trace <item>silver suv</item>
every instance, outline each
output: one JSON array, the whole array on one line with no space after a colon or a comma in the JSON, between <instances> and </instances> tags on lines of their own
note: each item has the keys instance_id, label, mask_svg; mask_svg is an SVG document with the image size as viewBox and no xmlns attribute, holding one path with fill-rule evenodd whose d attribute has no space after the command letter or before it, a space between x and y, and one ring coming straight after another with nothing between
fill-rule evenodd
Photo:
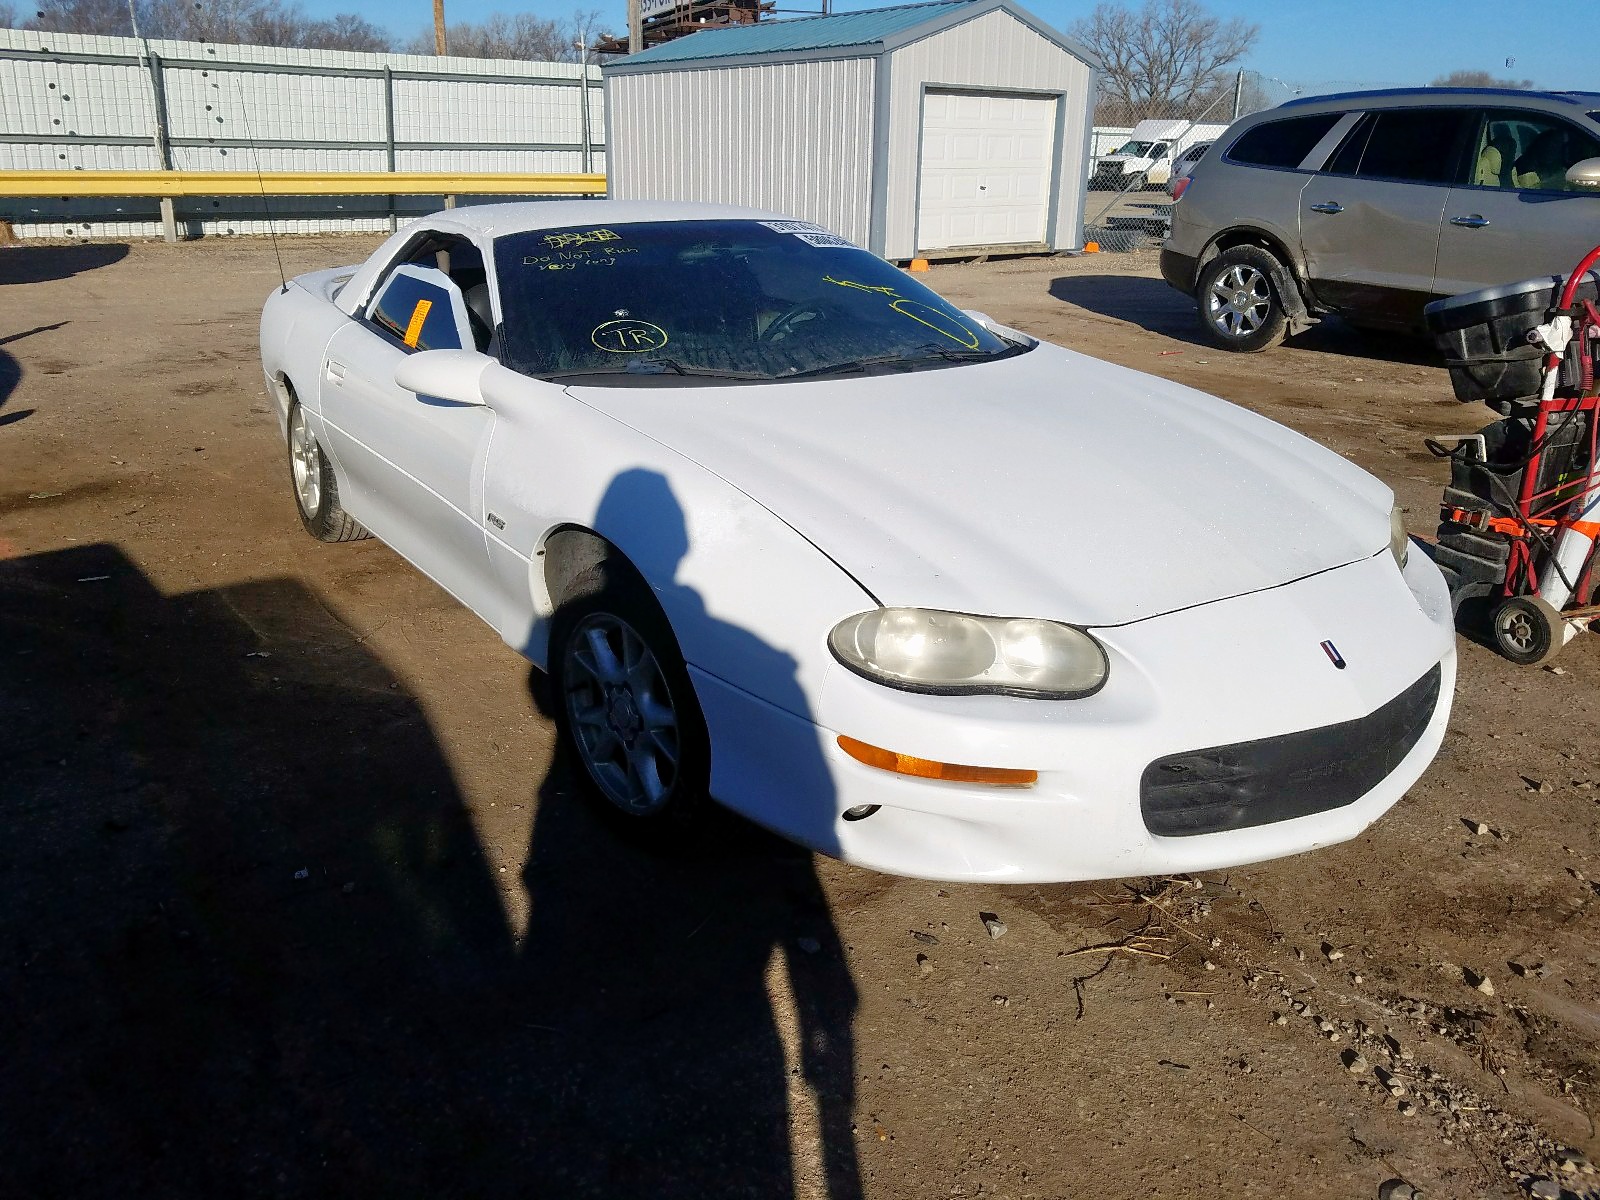
<instances>
[{"instance_id":1,"label":"silver suv","mask_svg":"<svg viewBox=\"0 0 1600 1200\"><path fill-rule=\"evenodd\" d=\"M1197 299L1203 329L1215 344L1237 351L1262 351L1332 311L1363 327L1421 329L1423 305L1436 298L1539 275L1569 272L1600 237L1600 165L1587 160L1600 159L1600 93L1430 88L1360 92L1297 100L1235 122L1198 164L1175 210L1160 262L1166 282Z\"/></svg>"}]
</instances>

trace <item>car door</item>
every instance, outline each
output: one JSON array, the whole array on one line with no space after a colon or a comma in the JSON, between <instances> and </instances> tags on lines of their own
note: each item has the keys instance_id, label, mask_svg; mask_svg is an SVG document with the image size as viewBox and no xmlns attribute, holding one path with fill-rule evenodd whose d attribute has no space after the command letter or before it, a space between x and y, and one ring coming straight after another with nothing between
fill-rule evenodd
<instances>
[{"instance_id":1,"label":"car door","mask_svg":"<svg viewBox=\"0 0 1600 1200\"><path fill-rule=\"evenodd\" d=\"M1459 173L1467 129L1475 114L1464 108L1429 107L1412 109L1381 109L1367 112L1301 193L1300 216L1301 241L1310 286L1319 302L1359 320L1402 325L1420 324L1421 307L1431 298L1443 214L1451 186Z\"/></svg>"},{"instance_id":2,"label":"car door","mask_svg":"<svg viewBox=\"0 0 1600 1200\"><path fill-rule=\"evenodd\" d=\"M1474 140L1468 180L1450 191L1440 240L1435 292L1446 296L1541 275L1569 273L1600 238L1600 196L1565 181L1566 168L1586 158L1600 157L1600 138L1557 116L1533 110L1491 109L1483 114Z\"/></svg>"},{"instance_id":3,"label":"car door","mask_svg":"<svg viewBox=\"0 0 1600 1200\"><path fill-rule=\"evenodd\" d=\"M332 337L325 354L321 379L321 415L331 450L341 470L341 480L352 492L348 507L371 531L479 614L487 616L491 597L482 517L482 472L496 416L488 407L463 405L410 392L394 382L395 369L407 356L424 350L474 348L470 324L461 292L440 269L405 263L394 268L366 305Z\"/></svg>"}]
</instances>

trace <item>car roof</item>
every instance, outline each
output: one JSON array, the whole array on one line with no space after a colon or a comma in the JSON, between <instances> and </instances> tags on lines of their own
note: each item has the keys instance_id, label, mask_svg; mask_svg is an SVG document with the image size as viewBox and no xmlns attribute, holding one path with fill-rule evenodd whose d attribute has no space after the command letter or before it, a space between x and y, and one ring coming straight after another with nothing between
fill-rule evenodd
<instances>
[{"instance_id":1,"label":"car roof","mask_svg":"<svg viewBox=\"0 0 1600 1200\"><path fill-rule=\"evenodd\" d=\"M1536 100L1570 105L1581 108L1600 107L1600 93L1573 91L1551 91L1498 88L1436 87L1409 87L1346 92L1291 99L1279 107L1285 108L1327 104L1348 106L1352 102L1370 103L1393 100L1396 106L1424 101L1442 104L1457 103L1464 99L1484 99ZM1373 106L1388 107L1380 103Z\"/></svg>"},{"instance_id":2,"label":"car roof","mask_svg":"<svg viewBox=\"0 0 1600 1200\"><path fill-rule=\"evenodd\" d=\"M536 230L594 224L605 225L665 221L684 221L734 219L784 219L783 214L741 206L687 202L561 199L557 200L483 204L446 210L422 219L421 223L429 227L458 230L492 238Z\"/></svg>"}]
</instances>

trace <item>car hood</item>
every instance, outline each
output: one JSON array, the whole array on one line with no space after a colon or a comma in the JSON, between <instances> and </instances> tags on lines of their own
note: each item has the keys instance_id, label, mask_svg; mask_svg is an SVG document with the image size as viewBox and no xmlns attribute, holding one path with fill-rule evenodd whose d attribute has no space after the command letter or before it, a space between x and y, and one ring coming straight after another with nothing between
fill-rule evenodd
<instances>
[{"instance_id":1,"label":"car hood","mask_svg":"<svg viewBox=\"0 0 1600 1200\"><path fill-rule=\"evenodd\" d=\"M1279 585L1371 556L1388 546L1389 488L1347 461L1282 426L1203 393L1043 343L1028 353L999 361L868 377L700 388L571 388L573 396L663 443L734 485L812 542L881 602L1005 616L1040 616L1085 625L1115 625Z\"/></svg>"}]
</instances>

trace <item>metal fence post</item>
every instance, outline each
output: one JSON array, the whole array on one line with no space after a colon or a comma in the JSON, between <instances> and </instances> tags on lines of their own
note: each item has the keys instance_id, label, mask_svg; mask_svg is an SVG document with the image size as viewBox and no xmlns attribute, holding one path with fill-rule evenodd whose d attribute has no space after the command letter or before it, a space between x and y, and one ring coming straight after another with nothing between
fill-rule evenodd
<instances>
[{"instance_id":1,"label":"metal fence post","mask_svg":"<svg viewBox=\"0 0 1600 1200\"><path fill-rule=\"evenodd\" d=\"M1237 121L1241 114L1245 73L1242 69L1237 72L1233 100L1232 120Z\"/></svg>"},{"instance_id":2,"label":"metal fence post","mask_svg":"<svg viewBox=\"0 0 1600 1200\"><path fill-rule=\"evenodd\" d=\"M386 64L383 69L384 87L384 108L386 147L386 168L389 173L393 173L397 170L394 97L394 75L392 66ZM389 198L389 228L392 233L397 229L396 199L392 194Z\"/></svg>"},{"instance_id":3,"label":"metal fence post","mask_svg":"<svg viewBox=\"0 0 1600 1200\"><path fill-rule=\"evenodd\" d=\"M164 68L160 56L146 52L146 63L150 79L154 121L153 137L159 166L162 170L173 170L173 164L169 131L168 108L164 82ZM174 197L161 197L159 204L164 240L171 245L179 241Z\"/></svg>"}]
</instances>

